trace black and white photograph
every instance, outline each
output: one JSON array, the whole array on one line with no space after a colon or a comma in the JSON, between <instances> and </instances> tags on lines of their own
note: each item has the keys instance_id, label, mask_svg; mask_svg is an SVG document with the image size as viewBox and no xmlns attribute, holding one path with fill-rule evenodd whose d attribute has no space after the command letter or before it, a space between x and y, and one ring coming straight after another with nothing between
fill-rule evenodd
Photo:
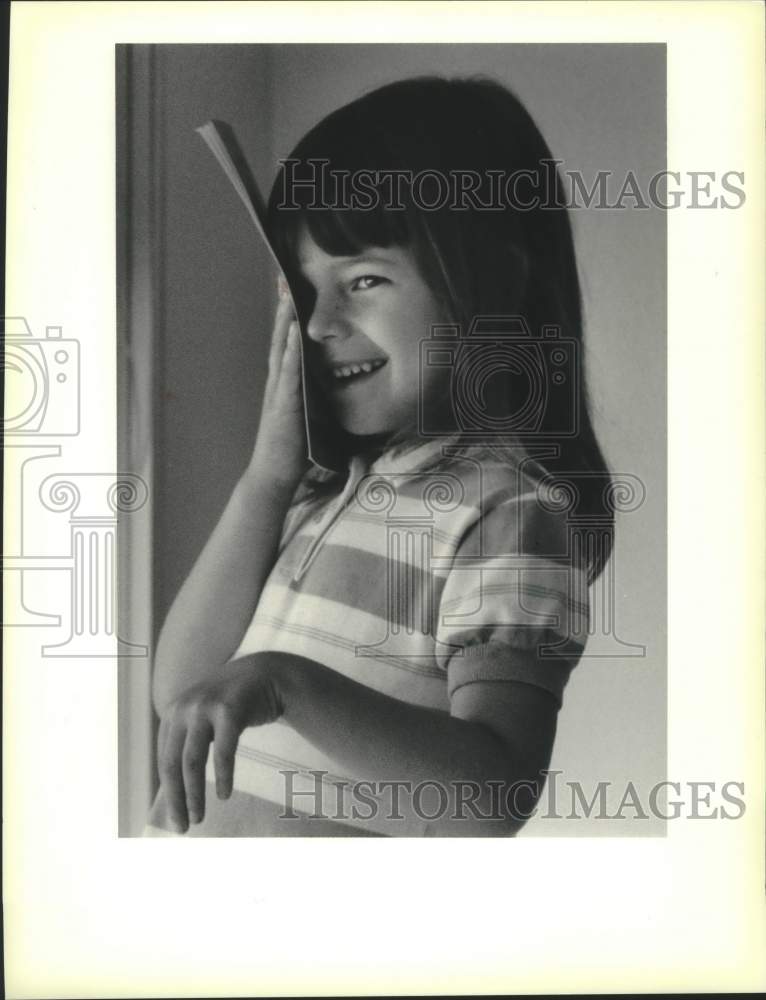
<instances>
[{"instance_id":1,"label":"black and white photograph","mask_svg":"<svg viewBox=\"0 0 766 1000\"><path fill-rule=\"evenodd\" d=\"M764 352L764 7L750 0L503 2L265 0L131 3L34 2L10 4L3 445L4 986L9 997L553 995L762 991L766 982L764 867Z\"/></svg>"},{"instance_id":2,"label":"black and white photograph","mask_svg":"<svg viewBox=\"0 0 766 1000\"><path fill-rule=\"evenodd\" d=\"M666 727L666 207L685 195L665 169L666 52L658 45L308 45L119 46L117 50L118 194L121 467L150 473L147 535L125 544L132 586L151 598L151 691L121 692L121 738L150 776L120 789L124 832L209 837L252 836L642 836L663 835L667 808Z\"/></svg>"}]
</instances>

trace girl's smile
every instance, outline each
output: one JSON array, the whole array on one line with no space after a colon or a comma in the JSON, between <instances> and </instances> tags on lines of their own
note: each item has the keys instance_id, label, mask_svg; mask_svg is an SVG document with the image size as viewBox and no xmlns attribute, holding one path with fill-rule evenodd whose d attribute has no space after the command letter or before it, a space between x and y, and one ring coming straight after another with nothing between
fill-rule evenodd
<instances>
[{"instance_id":1,"label":"girl's smile","mask_svg":"<svg viewBox=\"0 0 766 1000\"><path fill-rule=\"evenodd\" d=\"M315 347L309 359L343 429L354 434L391 433L415 424L421 392L430 393L436 379L444 376L433 369L421 369L419 343L429 336L432 324L443 322L435 297L421 276L410 251L402 247L369 247L357 256L333 256L322 251L303 226L297 248L303 277L311 289L311 302L305 331Z\"/></svg>"},{"instance_id":2,"label":"girl's smile","mask_svg":"<svg viewBox=\"0 0 766 1000\"><path fill-rule=\"evenodd\" d=\"M350 362L330 369L330 372L336 381L345 383L376 371L386 363L386 359L379 358L357 362Z\"/></svg>"}]
</instances>

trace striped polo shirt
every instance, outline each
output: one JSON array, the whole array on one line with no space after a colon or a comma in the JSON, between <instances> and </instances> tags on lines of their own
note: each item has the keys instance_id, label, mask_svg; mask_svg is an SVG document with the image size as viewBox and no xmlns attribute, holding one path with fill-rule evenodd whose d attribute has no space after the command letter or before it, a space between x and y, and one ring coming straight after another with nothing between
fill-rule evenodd
<instances>
[{"instance_id":1,"label":"striped polo shirt","mask_svg":"<svg viewBox=\"0 0 766 1000\"><path fill-rule=\"evenodd\" d=\"M496 447L458 445L455 439L434 439L405 450L384 452L371 462L354 455L346 477L319 478L309 473L299 488L284 523L277 558L261 594L254 616L230 662L254 652L276 650L308 658L406 703L449 712L451 695L463 685L482 680L523 682L543 687L560 702L570 671L586 643L588 627L588 594L585 568L574 564L571 528L555 494L547 488L545 472L519 443ZM346 773L282 720L244 730L237 748L233 798L224 808L249 796L285 806L286 770L316 784L318 771L333 790L360 777ZM425 824L413 822L395 827L398 834L418 835ZM366 821L366 831L390 833L390 824ZM514 657L514 649L536 650L537 658ZM316 812L316 797L304 796L306 812ZM301 796L291 796L290 807L301 812ZM207 777L214 782L211 753Z\"/></svg>"}]
</instances>

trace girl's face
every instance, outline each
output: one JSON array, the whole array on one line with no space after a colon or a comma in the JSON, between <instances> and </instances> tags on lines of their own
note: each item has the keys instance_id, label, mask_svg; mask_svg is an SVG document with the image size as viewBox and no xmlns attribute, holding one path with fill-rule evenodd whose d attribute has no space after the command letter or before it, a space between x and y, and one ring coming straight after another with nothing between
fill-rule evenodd
<instances>
[{"instance_id":1,"label":"girl's face","mask_svg":"<svg viewBox=\"0 0 766 1000\"><path fill-rule=\"evenodd\" d=\"M434 295L421 276L410 251L401 247L369 247L357 256L334 256L326 254L312 239L304 225L299 237L298 252L301 273L314 291L314 304L305 331L315 345L311 364L343 430L356 435L391 433L416 424L420 393L430 394L444 377L444 369L425 368L421 373L419 343L430 335L432 325L447 321L440 314Z\"/></svg>"}]
</instances>

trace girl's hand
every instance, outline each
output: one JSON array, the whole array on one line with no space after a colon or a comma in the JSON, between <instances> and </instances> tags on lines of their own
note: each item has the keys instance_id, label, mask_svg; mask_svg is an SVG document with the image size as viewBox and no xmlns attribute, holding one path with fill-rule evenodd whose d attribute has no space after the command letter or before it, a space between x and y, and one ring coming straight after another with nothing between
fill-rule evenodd
<instances>
[{"instance_id":1,"label":"girl's hand","mask_svg":"<svg viewBox=\"0 0 766 1000\"><path fill-rule=\"evenodd\" d=\"M246 727L275 721L282 713L281 699L277 690L275 670L270 669L270 657L244 657L241 662L226 666L218 679L193 686L169 706L161 720L158 741L159 772L171 819L178 832L186 832L190 823L202 822L205 809L205 772L210 743L214 743L214 761L218 799L227 799L232 791L235 750L241 733Z\"/></svg>"},{"instance_id":2,"label":"girl's hand","mask_svg":"<svg viewBox=\"0 0 766 1000\"><path fill-rule=\"evenodd\" d=\"M284 280L279 278L279 299L273 331L268 364L268 374L259 427L248 474L285 486L296 487L308 464L301 376L301 354L300 335L293 304Z\"/></svg>"}]
</instances>

